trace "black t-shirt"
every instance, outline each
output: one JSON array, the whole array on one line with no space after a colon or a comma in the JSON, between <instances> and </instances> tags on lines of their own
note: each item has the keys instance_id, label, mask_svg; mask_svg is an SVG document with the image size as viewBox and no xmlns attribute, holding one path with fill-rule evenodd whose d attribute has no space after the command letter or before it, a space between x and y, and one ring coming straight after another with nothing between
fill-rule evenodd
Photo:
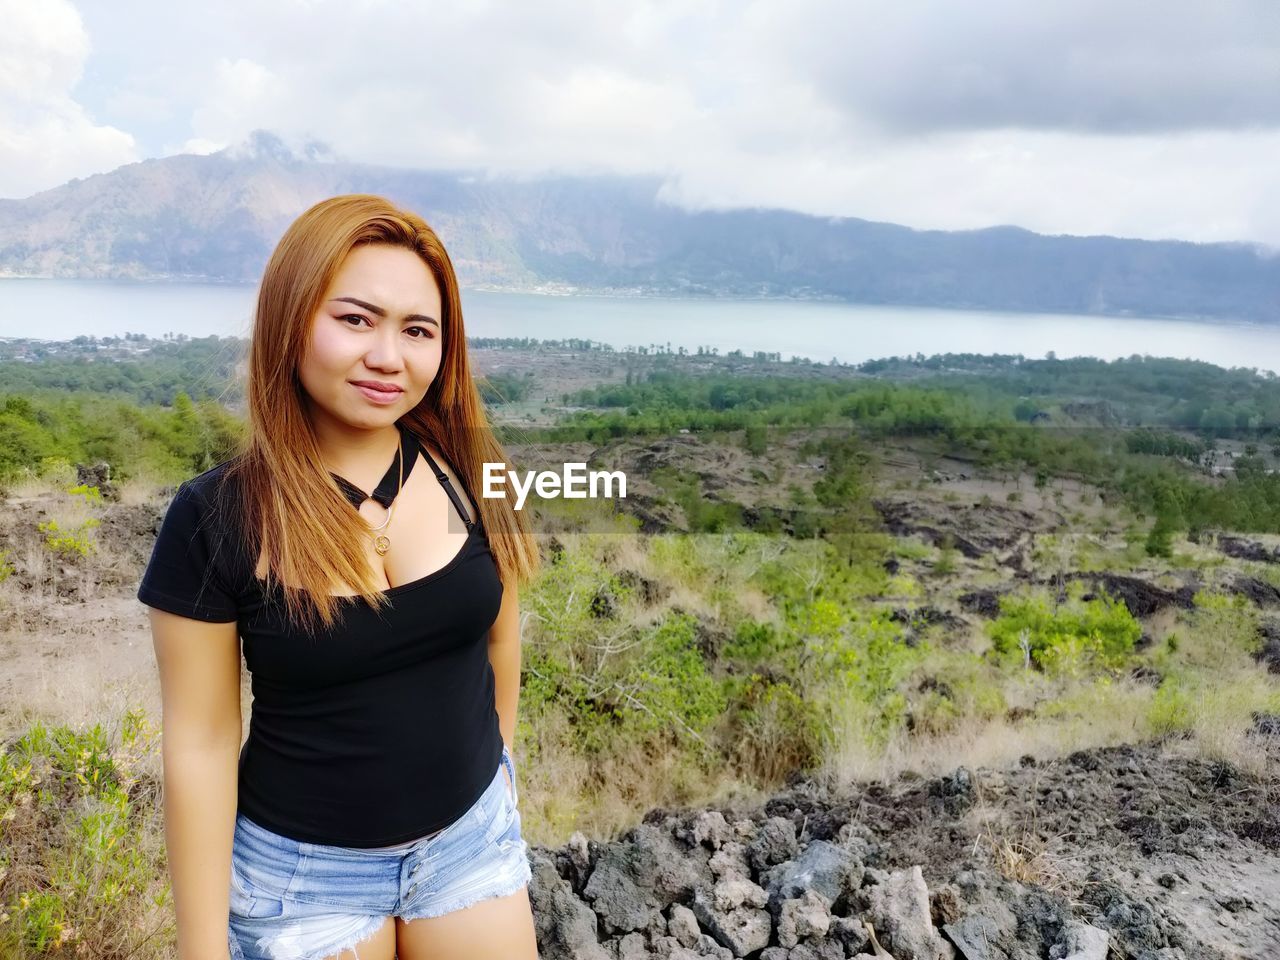
<instances>
[{"instance_id":1,"label":"black t-shirt","mask_svg":"<svg viewBox=\"0 0 1280 960\"><path fill-rule=\"evenodd\" d=\"M239 759L238 812L272 831L299 841L362 848L394 845L423 837L454 822L478 800L500 764L503 745L496 712L494 676L488 659L488 633L500 609L503 586L481 522L467 520L469 535L461 551L440 570L385 591L392 604L380 613L358 598L341 597L337 622L326 632L304 633L286 623L280 590L264 591L240 528L234 486L217 489L229 460L182 484L166 512L137 595L144 604L201 621L236 622L253 691L250 730Z\"/></svg>"}]
</instances>

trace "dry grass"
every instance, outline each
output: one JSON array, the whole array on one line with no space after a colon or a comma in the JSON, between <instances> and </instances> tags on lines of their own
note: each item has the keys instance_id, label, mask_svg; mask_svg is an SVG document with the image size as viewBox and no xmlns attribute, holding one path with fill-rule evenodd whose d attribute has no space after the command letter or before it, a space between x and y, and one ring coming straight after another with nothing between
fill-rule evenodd
<instances>
[{"instance_id":1,"label":"dry grass","mask_svg":"<svg viewBox=\"0 0 1280 960\"><path fill-rule=\"evenodd\" d=\"M147 471L143 470L126 481L116 485L119 503L129 506L145 505L160 499L163 491L173 488L175 484Z\"/></svg>"},{"instance_id":2,"label":"dry grass","mask_svg":"<svg viewBox=\"0 0 1280 960\"><path fill-rule=\"evenodd\" d=\"M129 703L141 706L152 716L160 716L159 687L145 614L134 598L111 597L91 604L56 605L43 609L41 621L11 626L0 634L0 650L22 650L22 655L10 658L0 682L0 736L14 736L36 719L52 724L91 725L101 718L120 715Z\"/></svg>"},{"instance_id":3,"label":"dry grass","mask_svg":"<svg viewBox=\"0 0 1280 960\"><path fill-rule=\"evenodd\" d=\"M1016 765L1020 757L1030 754L1043 761L1058 758L1079 750L1130 743L1148 738L1146 713L1151 697L1151 689L1129 681L1101 684L1089 682L1050 682L1038 674L1026 679L1013 678L1004 692L1010 705L1041 709L1038 715L1015 722L1003 715L989 720L963 716L948 733L931 736L914 736L903 732L882 746L871 745L861 733L866 725L857 712L850 714L847 730L824 763L822 777L831 784L859 781L890 781L907 770L931 777L951 773L959 766L997 768Z\"/></svg>"},{"instance_id":4,"label":"dry grass","mask_svg":"<svg viewBox=\"0 0 1280 960\"><path fill-rule=\"evenodd\" d=\"M726 775L723 765L707 773L681 753L654 751L638 743L629 749L624 746L595 762L563 746L572 740L573 732L563 715L550 714L535 729L521 726L515 746L523 834L530 844L561 846L575 830L599 840L613 839L635 826L651 808L703 807L709 804L762 803L769 792Z\"/></svg>"},{"instance_id":5,"label":"dry grass","mask_svg":"<svg viewBox=\"0 0 1280 960\"><path fill-rule=\"evenodd\" d=\"M906 771L932 777L950 774L959 766L994 769L1015 766L1023 755L1031 755L1042 761L1056 760L1076 751L1152 741L1157 738L1150 722L1154 693L1151 687L1131 681L1108 683L1083 683L1058 689L1051 710L1015 723L1003 716L989 721L964 717L952 731L938 736L898 736L882 747L873 746L857 735L854 721L848 734L826 760L818 776L831 786L853 782L889 782ZM1274 753L1260 748L1257 735L1251 732L1254 713L1280 709L1280 698L1271 679L1255 667L1229 671L1189 693L1185 731L1170 742L1170 749L1182 755L1224 762L1258 782L1274 781L1280 775Z\"/></svg>"},{"instance_id":6,"label":"dry grass","mask_svg":"<svg viewBox=\"0 0 1280 960\"><path fill-rule=\"evenodd\" d=\"M1190 695L1190 736L1178 749L1212 761L1224 762L1258 782L1272 781L1279 775L1274 752L1260 749L1257 736L1251 732L1254 713L1280 711L1280 697L1270 679L1258 669L1245 667L1212 679Z\"/></svg>"},{"instance_id":7,"label":"dry grass","mask_svg":"<svg viewBox=\"0 0 1280 960\"><path fill-rule=\"evenodd\" d=\"M989 828L975 842L975 856L983 847L993 864L1002 875L1013 881L1069 896L1075 895L1079 891L1078 861L1058 851L1063 838L1044 839L1030 830L1024 829L1011 833L1001 833Z\"/></svg>"},{"instance_id":8,"label":"dry grass","mask_svg":"<svg viewBox=\"0 0 1280 960\"><path fill-rule=\"evenodd\" d=\"M14 500L25 500L42 498L53 492L54 488L50 481L30 471L26 471L17 475L6 483L5 489L8 498Z\"/></svg>"},{"instance_id":9,"label":"dry grass","mask_svg":"<svg viewBox=\"0 0 1280 960\"><path fill-rule=\"evenodd\" d=\"M1072 837L1060 834L1047 834L1040 826L1034 805L1024 814L1011 818L1007 810L979 801L965 815L964 824L974 837L973 854L977 856L984 854L1003 876L1016 882L1036 886L1071 897L1077 895L1082 887L1086 871L1083 859L1068 853L1075 845Z\"/></svg>"}]
</instances>

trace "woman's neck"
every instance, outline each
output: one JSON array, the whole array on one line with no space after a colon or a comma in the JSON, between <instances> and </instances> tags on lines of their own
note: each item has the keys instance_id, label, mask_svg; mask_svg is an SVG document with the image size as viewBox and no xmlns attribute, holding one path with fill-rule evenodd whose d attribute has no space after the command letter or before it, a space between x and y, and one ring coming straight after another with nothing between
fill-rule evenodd
<instances>
[{"instance_id":1,"label":"woman's neck","mask_svg":"<svg viewBox=\"0 0 1280 960\"><path fill-rule=\"evenodd\" d=\"M371 490L382 478L389 464L393 462L400 443L399 431L395 423L382 428L370 429L355 428L323 418L317 418L314 422L318 448L325 468L364 489Z\"/></svg>"}]
</instances>

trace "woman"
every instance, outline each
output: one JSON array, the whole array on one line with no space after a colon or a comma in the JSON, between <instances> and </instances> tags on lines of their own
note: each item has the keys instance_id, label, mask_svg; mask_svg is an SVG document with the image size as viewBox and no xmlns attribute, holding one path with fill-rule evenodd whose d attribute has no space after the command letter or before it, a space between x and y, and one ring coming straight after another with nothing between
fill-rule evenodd
<instances>
[{"instance_id":1,"label":"woman","mask_svg":"<svg viewBox=\"0 0 1280 960\"><path fill-rule=\"evenodd\" d=\"M179 958L429 960L537 957L513 758L520 669L517 586L536 572L538 554L526 520L504 500L473 498L485 462L505 462L470 375L457 280L442 242L421 218L373 195L348 195L317 203L291 225L272 254L261 282L249 358L247 439L239 454L180 486L165 516L137 597L148 605L162 689L166 838L177 920ZM240 752L240 640L254 690L249 735Z\"/></svg>"}]
</instances>

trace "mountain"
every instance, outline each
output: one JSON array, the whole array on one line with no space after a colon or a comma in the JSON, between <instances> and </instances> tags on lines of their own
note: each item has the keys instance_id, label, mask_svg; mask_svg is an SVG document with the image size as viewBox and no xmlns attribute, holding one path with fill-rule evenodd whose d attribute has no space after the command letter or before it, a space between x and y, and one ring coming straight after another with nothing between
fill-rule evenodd
<instances>
[{"instance_id":1,"label":"mountain","mask_svg":"<svg viewBox=\"0 0 1280 960\"><path fill-rule=\"evenodd\" d=\"M350 192L378 193L421 213L443 237L464 285L523 290L572 287L584 292L687 296L803 297L868 303L1001 310L1280 322L1280 252L1256 245L1040 235L1009 225L969 231L922 230L852 218L826 218L773 209L689 211L659 201L661 179L637 177L559 177L534 180L492 179L460 172L415 171L334 161L321 144L295 154L270 132L258 131L243 145L205 156L183 155L143 161L17 200L0 200L0 276L255 282L278 236L299 212L326 196Z\"/></svg>"}]
</instances>

